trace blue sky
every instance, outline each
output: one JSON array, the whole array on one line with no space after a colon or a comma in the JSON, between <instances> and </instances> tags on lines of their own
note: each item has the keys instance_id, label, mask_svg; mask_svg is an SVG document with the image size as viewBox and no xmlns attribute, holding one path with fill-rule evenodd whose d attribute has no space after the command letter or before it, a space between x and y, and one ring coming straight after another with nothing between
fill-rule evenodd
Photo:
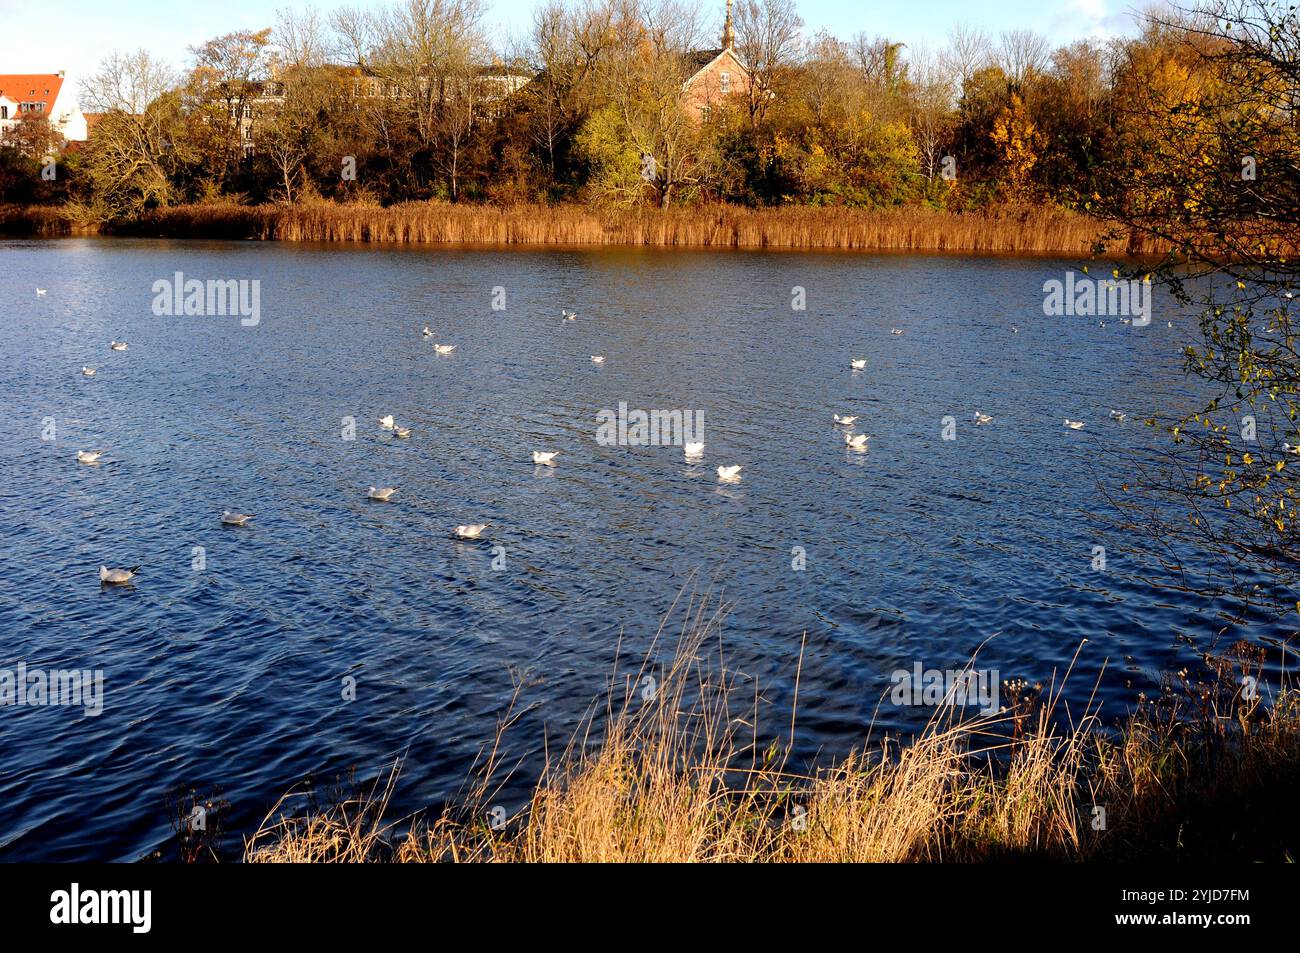
<instances>
[{"instance_id":1,"label":"blue sky","mask_svg":"<svg viewBox=\"0 0 1300 953\"><path fill-rule=\"evenodd\" d=\"M143 47L179 65L185 64L187 46L234 29L270 26L274 9L309 5L278 0L232 0L193 2L178 0L61 0L0 0L0 73L67 71L73 79L87 72L110 50ZM1129 31L1134 0L999 0L995 3L946 0L801 0L797 4L810 32L823 28L845 38L858 32L885 35L905 43L941 46L951 25L961 22L977 25L994 34L1004 29L1031 28L1059 43L1089 35L1110 35ZM524 30L539 0L486 0L489 10L487 21L501 38ZM370 6L379 0L318 0L313 5L324 11L341 6ZM704 4L715 3L720 24L724 0L699 0Z\"/></svg>"}]
</instances>

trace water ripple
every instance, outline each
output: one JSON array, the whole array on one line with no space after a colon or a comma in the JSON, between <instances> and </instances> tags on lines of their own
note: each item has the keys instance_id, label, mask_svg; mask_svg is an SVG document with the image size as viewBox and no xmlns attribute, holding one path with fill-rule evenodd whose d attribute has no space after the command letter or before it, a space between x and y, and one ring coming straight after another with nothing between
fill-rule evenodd
<instances>
[{"instance_id":1,"label":"water ripple","mask_svg":"<svg viewBox=\"0 0 1300 953\"><path fill-rule=\"evenodd\" d=\"M727 627L727 659L752 682L774 727L786 726L802 640L798 758L841 755L870 729L913 730L928 713L879 705L894 668L961 666L975 650L1004 676L1048 680L1088 638L1070 700L1077 705L1111 659L1098 694L1119 715L1157 672L1184 659L1177 634L1196 631L1217 607L1151 590L1156 564L1118 558L1106 574L1089 571L1090 547L1107 543L1102 490L1123 480L1126 455L1151 439L1143 427L1112 425L1107 410L1180 406L1192 398L1180 371L1180 331L1043 318L1040 284L1072 263L997 259L620 250L499 252L113 240L0 243L13 276L3 289L8 360L0 363L0 554L0 664L104 669L106 709L0 708L0 858L133 860L169 838L165 791L184 783L228 798L232 831L248 830L283 791L308 775L373 777L396 754L409 757L394 807L407 811L453 796L524 671L530 710L510 741L525 763L503 798L520 800L545 738L563 740L612 675L615 659L638 660L682 585L710 580L736 607ZM189 276L261 280L262 324L244 329L235 318L156 318L150 311L152 282L182 269ZM601 447L594 440L598 410L628 407L702 411L707 457L694 465L675 447ZM858 413L871 450L847 453L831 413ZM144 566L135 586L100 589L99 564ZM485 542L457 542L449 531L460 522L490 522ZM414 430L408 441L380 432L376 419L389 412ZM437 356L418 331L427 322L456 352ZM226 507L256 514L247 528L219 526ZM718 485L715 465L743 463L741 483ZM365 499L370 484L400 487L389 505ZM76 449L105 448L102 466L76 465ZM534 467L531 450L559 450L559 467ZM790 310L792 287L807 288L808 311ZM490 309L493 287L507 289L507 310ZM958 440L941 439L945 416L957 418ZM57 440L40 440L44 418L55 418ZM1083 433L1062 429L1065 416L1089 421ZM106 349L113 336L131 341L125 354ZM356 440L342 440L346 417L356 418ZM356 678L356 701L344 699L344 677ZM797 546L806 554L806 571L791 568ZM975 409L996 419L976 428Z\"/></svg>"}]
</instances>

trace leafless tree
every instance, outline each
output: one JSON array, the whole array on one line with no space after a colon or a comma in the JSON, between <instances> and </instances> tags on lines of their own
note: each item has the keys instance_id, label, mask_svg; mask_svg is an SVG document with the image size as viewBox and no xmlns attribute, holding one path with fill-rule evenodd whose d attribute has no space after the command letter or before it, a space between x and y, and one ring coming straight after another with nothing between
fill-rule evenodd
<instances>
[{"instance_id":1,"label":"leafless tree","mask_svg":"<svg viewBox=\"0 0 1300 953\"><path fill-rule=\"evenodd\" d=\"M947 46L940 57L940 63L956 85L959 95L977 72L989 65L993 59L992 43L986 34L976 28L963 24L958 24L949 33Z\"/></svg>"},{"instance_id":2,"label":"leafless tree","mask_svg":"<svg viewBox=\"0 0 1300 953\"><path fill-rule=\"evenodd\" d=\"M801 32L804 24L797 12L794 0L742 0L735 8L736 53L750 74L747 103L751 124L761 123L773 99L780 96L797 66Z\"/></svg>"},{"instance_id":3,"label":"leafless tree","mask_svg":"<svg viewBox=\"0 0 1300 953\"><path fill-rule=\"evenodd\" d=\"M325 21L315 7L308 7L301 11L282 9L277 11L275 24L272 34L275 64L281 70L288 68L312 68L322 66L327 62L331 39L327 34Z\"/></svg>"},{"instance_id":4,"label":"leafless tree","mask_svg":"<svg viewBox=\"0 0 1300 953\"><path fill-rule=\"evenodd\" d=\"M150 103L177 85L179 78L172 68L153 58L144 48L130 53L114 52L105 57L94 72L82 81L80 93L81 102L90 112L105 113L116 110L131 115L141 115Z\"/></svg>"},{"instance_id":5,"label":"leafless tree","mask_svg":"<svg viewBox=\"0 0 1300 953\"><path fill-rule=\"evenodd\" d=\"M330 14L329 23L332 33L332 54L344 63L360 67L366 66L369 53L378 46L374 31L374 19L370 12L357 7L345 6L335 10Z\"/></svg>"},{"instance_id":6,"label":"leafless tree","mask_svg":"<svg viewBox=\"0 0 1300 953\"><path fill-rule=\"evenodd\" d=\"M942 64L941 57L937 56L927 47L919 47L912 51L909 63L910 86L908 100L910 123L920 156L923 174L931 182L939 171L940 164L952 130L952 109L955 92L952 78Z\"/></svg>"},{"instance_id":7,"label":"leafless tree","mask_svg":"<svg viewBox=\"0 0 1300 953\"><path fill-rule=\"evenodd\" d=\"M589 113L595 99L598 72L614 45L613 19L617 4L603 0L585 0L581 3L567 5L559 0L550 1L536 9L524 59L536 77L524 91L532 121L530 128L535 145L545 156L549 168L554 173L559 149L566 136L572 133Z\"/></svg>"},{"instance_id":8,"label":"leafless tree","mask_svg":"<svg viewBox=\"0 0 1300 953\"><path fill-rule=\"evenodd\" d=\"M183 124L175 73L142 50L132 53L110 53L82 84L82 102L102 114L85 152L84 170L93 192L92 202L77 213L86 220L101 221L118 215L134 213L151 204L167 205L177 197L171 174L189 159L181 132Z\"/></svg>"},{"instance_id":9,"label":"leafless tree","mask_svg":"<svg viewBox=\"0 0 1300 953\"><path fill-rule=\"evenodd\" d=\"M843 118L853 108L849 103L855 96L861 101L862 84L860 67L849 45L825 31L820 31L806 42L803 59L807 66L801 77L800 94L815 121L821 123Z\"/></svg>"},{"instance_id":10,"label":"leafless tree","mask_svg":"<svg viewBox=\"0 0 1300 953\"><path fill-rule=\"evenodd\" d=\"M698 184L704 175L699 148L700 130L683 107L680 93L687 77L687 54L698 47L702 36L698 11L677 0L614 0L617 5L611 24L617 43L600 68L602 90L620 119L620 127L633 147L653 171L645 179L661 207L668 207L682 187Z\"/></svg>"},{"instance_id":11,"label":"leafless tree","mask_svg":"<svg viewBox=\"0 0 1300 953\"><path fill-rule=\"evenodd\" d=\"M887 92L893 92L905 80L908 66L903 57L904 44L881 37L868 38L865 33L857 33L850 42L850 49L864 81Z\"/></svg>"},{"instance_id":12,"label":"leafless tree","mask_svg":"<svg viewBox=\"0 0 1300 953\"><path fill-rule=\"evenodd\" d=\"M384 95L375 112L393 111L407 120L419 148L431 154L436 167L446 179L453 200L459 193L462 156L474 125L474 101L478 67L487 59L487 43L482 24L484 9L482 0L405 0L393 6L371 11L343 8L331 18L340 46L383 86Z\"/></svg>"},{"instance_id":13,"label":"leafless tree","mask_svg":"<svg viewBox=\"0 0 1300 953\"><path fill-rule=\"evenodd\" d=\"M1035 76L1043 72L1049 63L1051 51L1051 45L1045 37L1031 30L1018 29L1003 32L1000 37L999 61L1004 71L1012 83L1018 86L1022 86Z\"/></svg>"}]
</instances>

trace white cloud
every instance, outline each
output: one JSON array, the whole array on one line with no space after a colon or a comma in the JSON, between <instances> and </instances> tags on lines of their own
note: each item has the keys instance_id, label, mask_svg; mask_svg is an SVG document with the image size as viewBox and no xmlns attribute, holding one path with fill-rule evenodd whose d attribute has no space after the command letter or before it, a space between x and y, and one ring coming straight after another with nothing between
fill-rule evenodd
<instances>
[{"instance_id":1,"label":"white cloud","mask_svg":"<svg viewBox=\"0 0 1300 953\"><path fill-rule=\"evenodd\" d=\"M1131 30L1133 23L1131 15L1127 12L1112 12L1107 0L1065 0L1056 16L1056 22L1061 34L1066 35L1085 36L1097 39L1106 39L1124 34Z\"/></svg>"}]
</instances>

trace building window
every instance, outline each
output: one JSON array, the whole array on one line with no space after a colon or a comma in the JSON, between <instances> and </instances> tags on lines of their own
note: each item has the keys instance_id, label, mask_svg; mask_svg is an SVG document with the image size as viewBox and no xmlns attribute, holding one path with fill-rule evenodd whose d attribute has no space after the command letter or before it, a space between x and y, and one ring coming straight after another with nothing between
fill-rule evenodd
<instances>
[{"instance_id":1,"label":"building window","mask_svg":"<svg viewBox=\"0 0 1300 953\"><path fill-rule=\"evenodd\" d=\"M701 120L706 123L711 119L711 107L706 105L701 107L700 112Z\"/></svg>"},{"instance_id":2,"label":"building window","mask_svg":"<svg viewBox=\"0 0 1300 953\"><path fill-rule=\"evenodd\" d=\"M731 93L731 76L729 72L722 72L720 75L720 87L721 91L724 95Z\"/></svg>"}]
</instances>

